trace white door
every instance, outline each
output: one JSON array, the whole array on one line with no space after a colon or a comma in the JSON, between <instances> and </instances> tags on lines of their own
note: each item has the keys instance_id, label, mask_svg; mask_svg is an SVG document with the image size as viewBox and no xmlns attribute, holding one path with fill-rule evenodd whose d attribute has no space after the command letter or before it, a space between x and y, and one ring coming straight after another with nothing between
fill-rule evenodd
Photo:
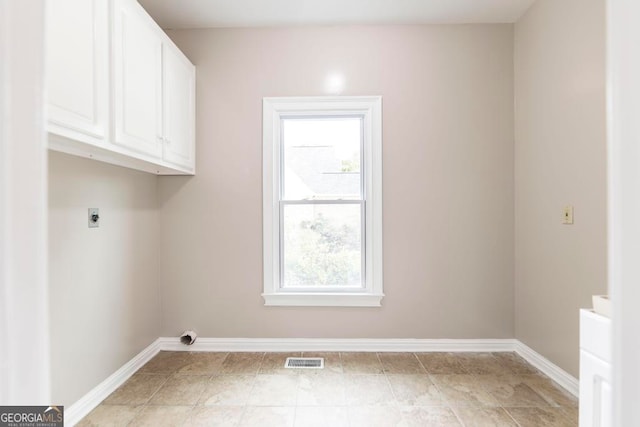
<instances>
[{"instance_id":1,"label":"white door","mask_svg":"<svg viewBox=\"0 0 640 427\"><path fill-rule=\"evenodd\" d=\"M166 43L163 48L163 107L164 147L163 156L164 160L186 168L194 172L195 137L195 68L178 50Z\"/></svg>"},{"instance_id":2,"label":"white door","mask_svg":"<svg viewBox=\"0 0 640 427\"><path fill-rule=\"evenodd\" d=\"M161 98L161 62L162 42L156 25L135 0L115 0L114 5L114 69L115 91L115 143L125 148L133 154L143 158L147 156L159 159L162 155Z\"/></svg>"},{"instance_id":3,"label":"white door","mask_svg":"<svg viewBox=\"0 0 640 427\"><path fill-rule=\"evenodd\" d=\"M47 63L48 113L49 124L48 130L52 133L93 144L102 144L107 135L108 91L108 13L107 2L100 0L57 0L49 3L46 41L47 49Z\"/></svg>"}]
</instances>

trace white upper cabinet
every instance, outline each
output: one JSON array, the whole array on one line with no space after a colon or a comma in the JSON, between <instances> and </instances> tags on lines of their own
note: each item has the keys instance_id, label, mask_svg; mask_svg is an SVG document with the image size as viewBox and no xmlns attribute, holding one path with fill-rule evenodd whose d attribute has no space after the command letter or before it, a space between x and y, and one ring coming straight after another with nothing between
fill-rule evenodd
<instances>
[{"instance_id":1,"label":"white upper cabinet","mask_svg":"<svg viewBox=\"0 0 640 427\"><path fill-rule=\"evenodd\" d=\"M163 158L167 161L186 168L193 168L195 161L195 85L195 68L181 52L166 43L163 47L163 136L164 147Z\"/></svg>"},{"instance_id":2,"label":"white upper cabinet","mask_svg":"<svg viewBox=\"0 0 640 427\"><path fill-rule=\"evenodd\" d=\"M162 157L162 83L161 79L162 65L162 41L158 34L157 26L136 1L116 0L114 10L114 47L115 119L115 143L136 152L155 157Z\"/></svg>"},{"instance_id":3,"label":"white upper cabinet","mask_svg":"<svg viewBox=\"0 0 640 427\"><path fill-rule=\"evenodd\" d=\"M47 77L48 95L49 148L55 150L157 174L193 174L195 170L195 68L151 18L136 0L56 0L49 2Z\"/></svg>"},{"instance_id":4,"label":"white upper cabinet","mask_svg":"<svg viewBox=\"0 0 640 427\"><path fill-rule=\"evenodd\" d=\"M108 134L108 53L108 2L101 0L66 0L49 2L48 9L47 48L47 67L46 82L48 89L48 129L50 133L92 144L103 145Z\"/></svg>"}]
</instances>

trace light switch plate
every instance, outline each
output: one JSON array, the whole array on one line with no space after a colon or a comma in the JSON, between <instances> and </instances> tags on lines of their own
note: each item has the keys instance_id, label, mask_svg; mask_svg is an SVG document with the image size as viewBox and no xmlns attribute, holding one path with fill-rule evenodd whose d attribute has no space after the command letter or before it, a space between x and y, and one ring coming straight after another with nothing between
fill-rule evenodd
<instances>
[{"instance_id":1,"label":"light switch plate","mask_svg":"<svg viewBox=\"0 0 640 427\"><path fill-rule=\"evenodd\" d=\"M574 223L573 214L573 206L568 205L564 207L563 212L563 216L562 223L568 225L570 225Z\"/></svg>"},{"instance_id":2,"label":"light switch plate","mask_svg":"<svg viewBox=\"0 0 640 427\"><path fill-rule=\"evenodd\" d=\"M88 211L88 227L91 228L98 228L99 226L99 209L97 208L89 208Z\"/></svg>"}]
</instances>

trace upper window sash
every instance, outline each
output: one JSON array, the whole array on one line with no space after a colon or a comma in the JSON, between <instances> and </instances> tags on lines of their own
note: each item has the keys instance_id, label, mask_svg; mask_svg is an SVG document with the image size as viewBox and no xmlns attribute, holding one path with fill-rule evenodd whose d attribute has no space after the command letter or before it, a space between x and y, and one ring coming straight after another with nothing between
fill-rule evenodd
<instances>
[{"instance_id":1,"label":"upper window sash","mask_svg":"<svg viewBox=\"0 0 640 427\"><path fill-rule=\"evenodd\" d=\"M365 151L363 122L364 118L362 114L327 115L319 113L316 115L308 114L304 116L283 116L280 123L281 127L279 146L280 156L280 172L279 176L280 200L361 200L365 199L364 184Z\"/></svg>"}]
</instances>

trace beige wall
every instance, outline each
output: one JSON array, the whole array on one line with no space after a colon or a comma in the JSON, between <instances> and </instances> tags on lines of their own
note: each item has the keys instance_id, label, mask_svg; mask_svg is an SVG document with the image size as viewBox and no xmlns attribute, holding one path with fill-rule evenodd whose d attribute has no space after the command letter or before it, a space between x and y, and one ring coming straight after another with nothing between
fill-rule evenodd
<instances>
[{"instance_id":1,"label":"beige wall","mask_svg":"<svg viewBox=\"0 0 640 427\"><path fill-rule=\"evenodd\" d=\"M70 405L122 366L160 335L160 305L158 285L158 264L159 220L157 197L157 180L155 176L93 161L49 151L49 236L52 399L56 404ZM100 228L92 229L87 228L87 210L90 206L100 208Z\"/></svg>"},{"instance_id":2,"label":"beige wall","mask_svg":"<svg viewBox=\"0 0 640 427\"><path fill-rule=\"evenodd\" d=\"M539 0L514 29L510 25L337 27L171 31L170 35L198 68L198 175L194 177L157 177L51 151L49 166L49 228L53 399L69 406L159 336L174 336L189 327L208 337L459 338L518 338L574 375L578 372L578 308L588 306L590 295L605 292L604 0ZM383 186L385 299L382 308L264 308L262 298L261 101L264 96L326 95L325 79L331 73L343 73L346 83L345 95L383 95ZM87 229L86 208L101 208L101 228ZM561 207L574 204L576 224L568 227L560 224ZM514 86L516 144L514 150Z\"/></svg>"},{"instance_id":3,"label":"beige wall","mask_svg":"<svg viewBox=\"0 0 640 427\"><path fill-rule=\"evenodd\" d=\"M513 277L513 33L511 25L442 26L318 27L306 28L187 30L168 33L197 67L197 128L198 174L194 177L159 179L162 238L161 249L162 335L174 336L189 327L208 337L510 338L514 336ZM333 71L345 74L346 95L381 95L383 99L384 282L386 297L381 308L294 308L264 307L262 296L262 177L261 102L264 96L325 95L324 78Z\"/></svg>"},{"instance_id":4,"label":"beige wall","mask_svg":"<svg viewBox=\"0 0 640 427\"><path fill-rule=\"evenodd\" d=\"M578 308L591 306L590 295L606 293L606 160L605 127L605 43L604 0L538 0L515 27L515 143L516 317L516 337L573 375L578 376L579 338ZM560 224L563 205L574 205L575 224L570 226Z\"/></svg>"}]
</instances>

